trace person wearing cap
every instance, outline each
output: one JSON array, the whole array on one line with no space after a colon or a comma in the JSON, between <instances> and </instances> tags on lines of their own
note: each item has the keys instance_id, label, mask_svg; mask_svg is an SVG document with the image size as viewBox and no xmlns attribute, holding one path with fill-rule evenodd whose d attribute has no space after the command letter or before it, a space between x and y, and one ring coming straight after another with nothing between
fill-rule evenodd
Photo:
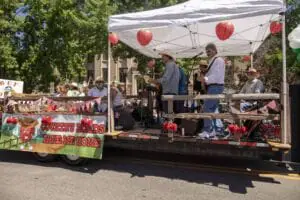
<instances>
[{"instance_id":1,"label":"person wearing cap","mask_svg":"<svg viewBox=\"0 0 300 200\"><path fill-rule=\"evenodd\" d=\"M209 61L207 72L200 77L201 82L206 85L207 90L206 93L212 95L222 94L224 90L225 67L225 63L224 59L218 56L218 52L215 44L209 43L205 48ZM201 139L205 139L214 138L218 134L222 134L223 130L223 122L219 119L209 120L211 119L205 119L203 129L199 136ZM203 109L204 113L219 113L218 106L219 108L219 100L213 99L207 99L209 100L204 100L204 104Z\"/></svg>"},{"instance_id":2,"label":"person wearing cap","mask_svg":"<svg viewBox=\"0 0 300 200\"><path fill-rule=\"evenodd\" d=\"M162 94L165 95L178 95L179 84L180 74L179 69L175 62L175 57L168 53L160 53L161 57L162 55L162 60L165 65L165 69L162 78L158 79L157 81L161 84L162 88ZM163 102L163 111L166 112L168 107L167 104L167 102ZM174 108L176 109L176 104L174 104Z\"/></svg>"},{"instance_id":3,"label":"person wearing cap","mask_svg":"<svg viewBox=\"0 0 300 200\"><path fill-rule=\"evenodd\" d=\"M242 94L261 93L265 92L264 91L264 86L262 81L258 79L259 75L259 74L256 69L250 67L247 73L248 80L242 88L240 92ZM240 105L240 111L242 112L246 112L248 109L253 107L258 102L250 102L242 101Z\"/></svg>"},{"instance_id":4,"label":"person wearing cap","mask_svg":"<svg viewBox=\"0 0 300 200\"><path fill-rule=\"evenodd\" d=\"M196 92L200 92L200 94L204 94L206 90L205 85L203 81L201 81L201 77L204 77L207 69L208 68L208 64L206 60L201 60L199 63L199 73L195 74L194 79L194 89Z\"/></svg>"},{"instance_id":5,"label":"person wearing cap","mask_svg":"<svg viewBox=\"0 0 300 200\"><path fill-rule=\"evenodd\" d=\"M102 97L107 96L108 92L108 91L104 84L105 82L101 79L103 78L97 77L95 81L95 86L91 88L88 92L88 96L95 97Z\"/></svg>"},{"instance_id":6,"label":"person wearing cap","mask_svg":"<svg viewBox=\"0 0 300 200\"><path fill-rule=\"evenodd\" d=\"M250 68L247 73L248 80L242 88L240 92L240 93L244 94L255 93L263 93L264 91L264 86L262 81L258 79L259 75L259 74L256 69L252 68Z\"/></svg>"},{"instance_id":7,"label":"person wearing cap","mask_svg":"<svg viewBox=\"0 0 300 200\"><path fill-rule=\"evenodd\" d=\"M80 92L78 88L78 84L74 82L69 85L70 89L68 90L67 95L69 97L76 97L80 96Z\"/></svg>"}]
</instances>

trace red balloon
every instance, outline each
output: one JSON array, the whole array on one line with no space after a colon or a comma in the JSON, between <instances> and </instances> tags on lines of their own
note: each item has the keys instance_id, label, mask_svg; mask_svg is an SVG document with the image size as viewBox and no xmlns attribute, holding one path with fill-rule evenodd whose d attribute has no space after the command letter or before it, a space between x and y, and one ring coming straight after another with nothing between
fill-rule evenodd
<instances>
[{"instance_id":1,"label":"red balloon","mask_svg":"<svg viewBox=\"0 0 300 200\"><path fill-rule=\"evenodd\" d=\"M244 62L249 62L251 60L251 56L244 56L243 59Z\"/></svg>"},{"instance_id":2,"label":"red balloon","mask_svg":"<svg viewBox=\"0 0 300 200\"><path fill-rule=\"evenodd\" d=\"M111 43L111 44L115 45L119 42L119 38L118 38L117 34L113 33L109 33L109 40Z\"/></svg>"},{"instance_id":3,"label":"red balloon","mask_svg":"<svg viewBox=\"0 0 300 200\"><path fill-rule=\"evenodd\" d=\"M234 25L230 22L219 22L221 23L217 24L216 28L215 31L216 29L216 34L219 39L224 41L225 40L226 40L231 37L234 31Z\"/></svg>"},{"instance_id":4,"label":"red balloon","mask_svg":"<svg viewBox=\"0 0 300 200\"><path fill-rule=\"evenodd\" d=\"M282 24L281 23L277 21L273 21L270 25L270 31L273 35L274 34L278 33L282 31Z\"/></svg>"},{"instance_id":5,"label":"red balloon","mask_svg":"<svg viewBox=\"0 0 300 200\"><path fill-rule=\"evenodd\" d=\"M140 44L140 45L145 46L149 44L152 40L153 36L152 32L148 30L139 30L137 34L137 39Z\"/></svg>"}]
</instances>

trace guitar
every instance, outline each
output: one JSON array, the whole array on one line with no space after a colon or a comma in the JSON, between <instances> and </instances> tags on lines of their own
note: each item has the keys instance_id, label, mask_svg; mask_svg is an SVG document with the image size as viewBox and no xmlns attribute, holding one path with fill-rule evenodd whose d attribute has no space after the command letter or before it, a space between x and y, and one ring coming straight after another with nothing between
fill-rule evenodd
<instances>
[{"instance_id":1,"label":"guitar","mask_svg":"<svg viewBox=\"0 0 300 200\"><path fill-rule=\"evenodd\" d=\"M156 88L154 89L160 90L161 88L161 84L159 83L154 79L147 75L144 75L143 78L146 84L147 84L151 87Z\"/></svg>"}]
</instances>

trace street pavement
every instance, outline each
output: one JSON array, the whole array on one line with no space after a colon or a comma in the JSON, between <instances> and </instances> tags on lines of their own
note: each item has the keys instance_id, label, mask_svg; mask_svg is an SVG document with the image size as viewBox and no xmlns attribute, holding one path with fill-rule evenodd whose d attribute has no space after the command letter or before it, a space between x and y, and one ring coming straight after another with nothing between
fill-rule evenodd
<instances>
[{"instance_id":1,"label":"street pavement","mask_svg":"<svg viewBox=\"0 0 300 200\"><path fill-rule=\"evenodd\" d=\"M267 176L260 174L248 174L241 170L229 170L228 162L222 160L223 164L205 165L208 167L195 167L193 164L186 167L175 160L169 163L159 162L149 160L145 161L133 158L121 156L117 156L106 152L104 160L100 161L93 160L83 166L71 167L59 161L48 163L43 163L37 162L31 154L22 152L0 151L0 200L118 200L146 200L150 199L159 200L213 200L253 200L300 200L300 177L286 175L279 176L280 172L270 168L274 173ZM238 160L240 169L247 165ZM263 166L259 163L258 168ZM264 170L267 170L266 164Z\"/></svg>"}]
</instances>

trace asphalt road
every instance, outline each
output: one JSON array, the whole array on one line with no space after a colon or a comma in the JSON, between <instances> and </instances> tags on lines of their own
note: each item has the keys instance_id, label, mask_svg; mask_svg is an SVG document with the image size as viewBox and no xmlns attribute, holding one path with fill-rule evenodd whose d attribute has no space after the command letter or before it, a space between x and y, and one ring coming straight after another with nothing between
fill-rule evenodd
<instances>
[{"instance_id":1,"label":"asphalt road","mask_svg":"<svg viewBox=\"0 0 300 200\"><path fill-rule=\"evenodd\" d=\"M215 200L239 200L244 199L269 200L300 200L300 177L288 176L288 172L261 163L237 161L225 161L213 159L212 165L198 163L200 167L195 167L195 165L182 165L179 161L173 160L168 163L152 161L145 161L130 157L124 157L106 153L105 160L99 161L91 161L87 165L78 167L70 167L59 161L45 164L35 161L31 154L20 152L16 152L0 151L0 200L94 200L146 200L151 199L174 200L214 199ZM251 164L252 170L262 169L275 171L267 176L257 173L247 173L241 169ZM239 170L230 170L230 165L239 166ZM280 176L278 174L287 174ZM253 169L256 165L257 169Z\"/></svg>"}]
</instances>

